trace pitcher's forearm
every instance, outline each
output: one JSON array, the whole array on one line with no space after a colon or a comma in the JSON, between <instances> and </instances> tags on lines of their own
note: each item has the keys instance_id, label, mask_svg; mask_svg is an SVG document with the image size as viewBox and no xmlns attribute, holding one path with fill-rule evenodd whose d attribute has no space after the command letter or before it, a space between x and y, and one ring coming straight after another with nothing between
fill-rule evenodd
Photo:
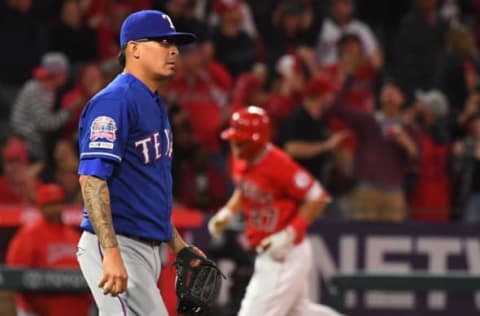
<instances>
[{"instance_id":1,"label":"pitcher's forearm","mask_svg":"<svg viewBox=\"0 0 480 316\"><path fill-rule=\"evenodd\" d=\"M172 224L172 238L168 243L172 250L175 254L179 252L180 250L186 246L186 243L178 232L176 228Z\"/></svg>"},{"instance_id":2,"label":"pitcher's forearm","mask_svg":"<svg viewBox=\"0 0 480 316\"><path fill-rule=\"evenodd\" d=\"M114 229L113 229L109 190L106 181L92 176L86 176L82 175L80 178L80 184L85 205L88 213L89 219L92 224L98 239L103 249L113 248L118 246L118 243Z\"/></svg>"}]
</instances>

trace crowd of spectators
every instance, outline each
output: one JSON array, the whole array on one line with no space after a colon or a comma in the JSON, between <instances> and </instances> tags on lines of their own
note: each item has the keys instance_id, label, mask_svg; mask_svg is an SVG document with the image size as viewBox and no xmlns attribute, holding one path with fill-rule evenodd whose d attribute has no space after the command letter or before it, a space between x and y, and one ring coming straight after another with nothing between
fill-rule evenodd
<instances>
[{"instance_id":1,"label":"crowd of spectators","mask_svg":"<svg viewBox=\"0 0 480 316\"><path fill-rule=\"evenodd\" d=\"M265 108L272 119L273 141L314 174L335 198L325 215L343 219L392 221L415 220L442 222L454 220L480 222L480 92L478 47L480 39L480 0L421 0L399 1L365 0L165 0L2 0L0 4L0 36L5 47L0 53L0 135L2 142L2 167L0 203L33 203L36 187L43 182L55 182L62 186L69 204L82 204L75 170L78 164L76 130L81 111L87 100L122 70L117 62L119 28L124 18L131 12L142 9L161 9L169 14L177 30L196 33L199 42L182 48L178 70L168 89L160 92L168 108L174 135L174 190L177 203L211 213L225 202L230 190L228 145L220 140L219 133L233 110L252 104Z\"/></svg>"}]
</instances>

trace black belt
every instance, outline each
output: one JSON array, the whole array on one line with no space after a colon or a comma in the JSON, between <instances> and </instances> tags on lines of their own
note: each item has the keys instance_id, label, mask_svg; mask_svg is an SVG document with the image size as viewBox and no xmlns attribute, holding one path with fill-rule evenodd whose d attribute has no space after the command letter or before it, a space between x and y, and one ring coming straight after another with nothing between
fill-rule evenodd
<instances>
[{"instance_id":1,"label":"black belt","mask_svg":"<svg viewBox=\"0 0 480 316\"><path fill-rule=\"evenodd\" d=\"M133 236L125 234L116 234L122 236L146 244L152 247L159 246L162 244L162 241L135 236ZM83 229L88 232L95 235L96 234L88 229Z\"/></svg>"},{"instance_id":2,"label":"black belt","mask_svg":"<svg viewBox=\"0 0 480 316\"><path fill-rule=\"evenodd\" d=\"M154 247L159 246L163 243L162 242L157 240L145 238L143 237L134 236L123 234L116 234L122 236L123 236L130 239L146 244L149 246Z\"/></svg>"}]
</instances>

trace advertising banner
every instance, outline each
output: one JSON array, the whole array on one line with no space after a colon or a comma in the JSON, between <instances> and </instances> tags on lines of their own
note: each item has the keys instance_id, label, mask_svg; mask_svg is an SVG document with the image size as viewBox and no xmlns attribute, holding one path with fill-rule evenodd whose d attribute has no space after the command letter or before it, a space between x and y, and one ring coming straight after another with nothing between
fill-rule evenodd
<instances>
[{"instance_id":1,"label":"advertising banner","mask_svg":"<svg viewBox=\"0 0 480 316\"><path fill-rule=\"evenodd\" d=\"M333 274L340 272L354 272L359 271L396 274L423 271L434 273L447 273L451 271L463 271L480 275L480 226L463 224L437 224L415 223L389 224L327 221L317 221L310 230L310 241L314 251L314 262L312 292L314 298L326 303L332 300L328 281ZM356 294L352 291L345 296L348 315L362 316L387 315L391 316L400 315L416 316L437 315L451 316L460 315L480 315L480 293L446 293L435 291L427 293L370 291Z\"/></svg>"}]
</instances>

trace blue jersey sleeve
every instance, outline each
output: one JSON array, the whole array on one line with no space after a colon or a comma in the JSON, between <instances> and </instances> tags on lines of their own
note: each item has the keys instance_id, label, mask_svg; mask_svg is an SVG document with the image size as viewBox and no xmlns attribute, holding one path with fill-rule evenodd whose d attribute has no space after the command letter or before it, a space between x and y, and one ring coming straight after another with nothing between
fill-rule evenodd
<instances>
[{"instance_id":1,"label":"blue jersey sleeve","mask_svg":"<svg viewBox=\"0 0 480 316\"><path fill-rule=\"evenodd\" d=\"M125 152L128 142L129 131L132 124L132 116L125 98L117 98L110 96L104 96L94 99L87 104L82 114L79 125L79 138L80 160L95 158L100 158L117 162L121 162Z\"/></svg>"},{"instance_id":2,"label":"blue jersey sleeve","mask_svg":"<svg viewBox=\"0 0 480 316\"><path fill-rule=\"evenodd\" d=\"M97 158L91 159L82 159L79 164L78 171L78 175L85 175L94 176L106 180L110 177L114 170L115 164L112 160L108 160Z\"/></svg>"}]
</instances>

